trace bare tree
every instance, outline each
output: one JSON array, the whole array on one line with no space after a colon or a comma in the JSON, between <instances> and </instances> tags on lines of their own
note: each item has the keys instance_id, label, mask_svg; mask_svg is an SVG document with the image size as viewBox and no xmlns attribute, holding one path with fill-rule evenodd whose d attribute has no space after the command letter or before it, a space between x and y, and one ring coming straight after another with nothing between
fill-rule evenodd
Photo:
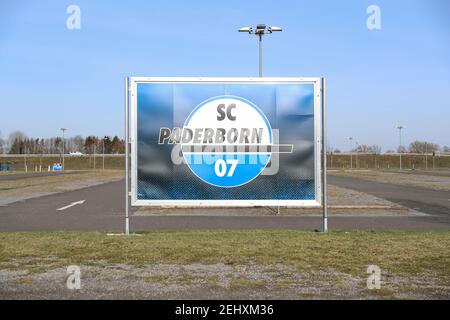
<instances>
[{"instance_id":1,"label":"bare tree","mask_svg":"<svg viewBox=\"0 0 450 320\"><path fill-rule=\"evenodd\" d=\"M14 142L16 140L20 141L24 141L26 137L25 133L24 133L21 131L13 131L13 132L9 134L8 139L8 144L11 146Z\"/></svg>"},{"instance_id":2,"label":"bare tree","mask_svg":"<svg viewBox=\"0 0 450 320\"><path fill-rule=\"evenodd\" d=\"M1 131L0 132L0 153L2 154L6 153L6 142L3 138Z\"/></svg>"},{"instance_id":3,"label":"bare tree","mask_svg":"<svg viewBox=\"0 0 450 320\"><path fill-rule=\"evenodd\" d=\"M406 147L402 146L399 146L397 149L397 153L406 153L407 151Z\"/></svg>"},{"instance_id":4,"label":"bare tree","mask_svg":"<svg viewBox=\"0 0 450 320\"><path fill-rule=\"evenodd\" d=\"M79 152L83 152L84 146L84 138L79 135L78 135L73 138L72 137L73 141L74 151Z\"/></svg>"},{"instance_id":5,"label":"bare tree","mask_svg":"<svg viewBox=\"0 0 450 320\"><path fill-rule=\"evenodd\" d=\"M4 139L2 138L0 138L0 154L2 154L6 153L6 143Z\"/></svg>"},{"instance_id":6,"label":"bare tree","mask_svg":"<svg viewBox=\"0 0 450 320\"><path fill-rule=\"evenodd\" d=\"M432 143L423 141L413 141L409 146L409 152L412 153L431 153L435 152L439 150L439 145L437 144Z\"/></svg>"},{"instance_id":7,"label":"bare tree","mask_svg":"<svg viewBox=\"0 0 450 320\"><path fill-rule=\"evenodd\" d=\"M365 145L360 145L355 149L353 150L354 152L372 154L380 154L381 152L381 147L377 145L371 145L373 146Z\"/></svg>"}]
</instances>

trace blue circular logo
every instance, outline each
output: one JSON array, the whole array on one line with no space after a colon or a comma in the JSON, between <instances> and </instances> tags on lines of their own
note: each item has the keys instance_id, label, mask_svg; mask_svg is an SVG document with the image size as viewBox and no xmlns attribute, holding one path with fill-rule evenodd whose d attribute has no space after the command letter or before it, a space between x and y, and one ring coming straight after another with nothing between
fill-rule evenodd
<instances>
[{"instance_id":1,"label":"blue circular logo","mask_svg":"<svg viewBox=\"0 0 450 320\"><path fill-rule=\"evenodd\" d=\"M192 172L199 178L209 184L219 187L235 187L243 185L253 180L262 172L269 162L271 157L271 147L273 142L272 129L268 120L264 114L255 104L241 97L225 95L208 99L197 106L186 119L182 132L187 132L190 136L181 143L182 150L184 159Z\"/></svg>"}]
</instances>

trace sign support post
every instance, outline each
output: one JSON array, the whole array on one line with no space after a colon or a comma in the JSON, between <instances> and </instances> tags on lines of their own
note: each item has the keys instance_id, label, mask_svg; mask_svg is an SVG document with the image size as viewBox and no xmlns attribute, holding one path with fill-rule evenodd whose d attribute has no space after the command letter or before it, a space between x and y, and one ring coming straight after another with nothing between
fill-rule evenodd
<instances>
[{"instance_id":1,"label":"sign support post","mask_svg":"<svg viewBox=\"0 0 450 320\"><path fill-rule=\"evenodd\" d=\"M125 159L125 235L130 235L129 210L129 140L129 83L129 78L125 76L125 96L124 94L125 102Z\"/></svg>"},{"instance_id":2,"label":"sign support post","mask_svg":"<svg viewBox=\"0 0 450 320\"><path fill-rule=\"evenodd\" d=\"M321 78L321 114L322 144L321 148L322 150L322 195L323 217L323 232L328 232L328 221L327 200L327 153L326 142L327 144L326 137L326 110L325 91L325 87L326 83L324 78Z\"/></svg>"}]
</instances>

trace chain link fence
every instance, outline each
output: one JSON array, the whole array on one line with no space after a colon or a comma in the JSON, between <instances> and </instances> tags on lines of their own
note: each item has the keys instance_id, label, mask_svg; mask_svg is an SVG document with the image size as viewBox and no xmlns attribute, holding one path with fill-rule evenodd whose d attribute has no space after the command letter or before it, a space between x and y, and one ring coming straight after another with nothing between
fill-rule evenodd
<instances>
[{"instance_id":1,"label":"chain link fence","mask_svg":"<svg viewBox=\"0 0 450 320\"><path fill-rule=\"evenodd\" d=\"M64 155L64 162L65 170L123 170L125 165L125 156L122 154L113 155L109 154L102 155L102 154L91 154L87 155L78 156ZM8 164L8 170L4 171L12 171L35 172L51 171L54 165L63 163L63 157L60 155L41 155L36 154L32 155L0 155L0 164L5 164L1 166L6 168L6 164Z\"/></svg>"},{"instance_id":2,"label":"chain link fence","mask_svg":"<svg viewBox=\"0 0 450 320\"><path fill-rule=\"evenodd\" d=\"M450 169L450 154L411 154L407 153L399 154L365 154L359 153L333 154L331 153L327 155L328 165L329 169L378 169L382 170L391 169L400 169L400 158L402 165L402 169Z\"/></svg>"},{"instance_id":3,"label":"chain link fence","mask_svg":"<svg viewBox=\"0 0 450 320\"><path fill-rule=\"evenodd\" d=\"M413 154L405 153L400 156L400 154L387 154L339 153L337 154L331 153L327 155L328 169L363 169L398 170L400 167L400 157L402 162L402 169L450 169L450 154ZM125 155L121 154L104 154L91 154L79 156L64 155L65 170L124 170ZM25 171L30 172L51 170L54 164L63 162L62 155L35 155L0 155L0 167L5 171Z\"/></svg>"}]
</instances>

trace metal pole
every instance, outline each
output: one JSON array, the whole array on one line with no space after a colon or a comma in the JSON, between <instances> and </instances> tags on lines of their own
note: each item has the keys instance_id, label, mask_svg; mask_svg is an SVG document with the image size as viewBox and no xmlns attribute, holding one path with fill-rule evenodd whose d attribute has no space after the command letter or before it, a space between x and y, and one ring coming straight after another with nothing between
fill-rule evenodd
<instances>
[{"instance_id":1,"label":"metal pole","mask_svg":"<svg viewBox=\"0 0 450 320\"><path fill-rule=\"evenodd\" d=\"M104 141L104 137L102 140L102 154L103 152L102 159L102 168L104 171L105 167L105 154L104 147L105 149Z\"/></svg>"},{"instance_id":2,"label":"metal pole","mask_svg":"<svg viewBox=\"0 0 450 320\"><path fill-rule=\"evenodd\" d=\"M353 152L352 147L353 149L353 144L352 142L353 138L351 137L349 138L351 146L350 153L350 169L353 169L353 162L352 155L353 157Z\"/></svg>"},{"instance_id":3,"label":"metal pole","mask_svg":"<svg viewBox=\"0 0 450 320\"><path fill-rule=\"evenodd\" d=\"M63 159L62 169L65 170L65 159L64 155L65 151L65 134L64 136L65 129L61 129L62 131L62 141L63 139L62 144L63 149L62 152L62 161Z\"/></svg>"},{"instance_id":4,"label":"metal pole","mask_svg":"<svg viewBox=\"0 0 450 320\"><path fill-rule=\"evenodd\" d=\"M27 171L27 149L25 145L24 154L25 154L24 161L24 169L26 173Z\"/></svg>"},{"instance_id":5,"label":"metal pole","mask_svg":"<svg viewBox=\"0 0 450 320\"><path fill-rule=\"evenodd\" d=\"M352 150L350 150L350 168L352 169L353 168L352 163L352 153L353 155Z\"/></svg>"},{"instance_id":6,"label":"metal pole","mask_svg":"<svg viewBox=\"0 0 450 320\"><path fill-rule=\"evenodd\" d=\"M325 87L326 83L324 78L321 78L321 111L322 115L321 119L322 131L322 187L322 195L323 217L323 232L328 232L328 223L327 200L327 174L326 141L326 115L325 110L326 112Z\"/></svg>"},{"instance_id":7,"label":"metal pole","mask_svg":"<svg viewBox=\"0 0 450 320\"><path fill-rule=\"evenodd\" d=\"M399 169L402 170L402 147L401 132L402 128L400 125L399 130L399 155L400 153L399 160L400 160Z\"/></svg>"},{"instance_id":8,"label":"metal pole","mask_svg":"<svg viewBox=\"0 0 450 320\"><path fill-rule=\"evenodd\" d=\"M129 78L125 76L125 96L124 94L125 100L125 235L130 235L129 210L129 118Z\"/></svg>"},{"instance_id":9,"label":"metal pole","mask_svg":"<svg viewBox=\"0 0 450 320\"><path fill-rule=\"evenodd\" d=\"M425 154L425 169L428 169L427 154L427 142L425 142L425 149L426 147Z\"/></svg>"},{"instance_id":10,"label":"metal pole","mask_svg":"<svg viewBox=\"0 0 450 320\"><path fill-rule=\"evenodd\" d=\"M262 34L257 35L259 36L259 77L262 77ZM277 213L279 216L280 212L280 206L277 206ZM268 208L272 210L269 206Z\"/></svg>"},{"instance_id":11,"label":"metal pole","mask_svg":"<svg viewBox=\"0 0 450 320\"><path fill-rule=\"evenodd\" d=\"M259 77L262 77L262 34L259 34Z\"/></svg>"}]
</instances>

